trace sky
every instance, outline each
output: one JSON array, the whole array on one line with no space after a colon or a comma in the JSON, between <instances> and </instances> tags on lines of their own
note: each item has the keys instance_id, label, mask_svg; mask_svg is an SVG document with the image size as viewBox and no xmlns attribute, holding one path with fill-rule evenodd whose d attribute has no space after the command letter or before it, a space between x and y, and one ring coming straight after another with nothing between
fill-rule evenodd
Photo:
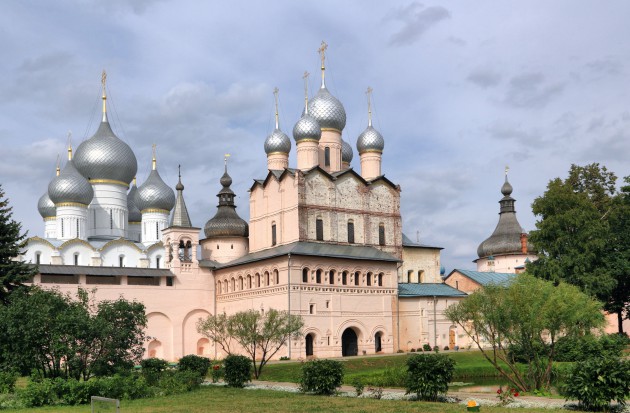
<instances>
[{"instance_id":1,"label":"sky","mask_svg":"<svg viewBox=\"0 0 630 413\"><path fill-rule=\"evenodd\" d=\"M138 183L142 183L151 170L151 144L157 144L158 169L165 182L174 187L177 181L177 166L181 163L185 199L194 225L201 227L215 214L225 152L231 154L229 166L240 216L248 220L248 191L253 179L266 176L265 138L274 128L274 86L279 88L280 126L289 136L303 109L303 72L310 71L309 89L312 97L319 85L319 45L327 42L326 75L328 89L344 104L348 121L342 137L356 149L352 166L361 171L355 140L367 125L366 88L372 87L373 123L385 138L382 172L401 187L401 210L404 232L414 241L442 247L442 263L447 268L475 269L476 247L491 234L497 223L505 166L509 171L519 221L526 231L536 229L530 203L543 194L550 179L565 176L571 165L598 162L621 177L629 175L630 148L630 24L630 1L477 1L473 2L361 1L253 1L205 2L185 0L0 1L0 182L28 236L43 235L44 226L36 205L53 177L58 154L64 159L69 131L75 148L96 131L100 117L101 71L107 70L109 118L115 133L132 147L138 160ZM294 168L296 160L294 141L289 163Z\"/></svg>"}]
</instances>

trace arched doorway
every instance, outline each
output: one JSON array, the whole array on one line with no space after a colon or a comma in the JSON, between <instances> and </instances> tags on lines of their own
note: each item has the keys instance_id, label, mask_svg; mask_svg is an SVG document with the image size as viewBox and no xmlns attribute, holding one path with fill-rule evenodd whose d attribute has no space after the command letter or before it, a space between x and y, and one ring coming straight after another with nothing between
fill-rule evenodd
<instances>
[{"instance_id":1,"label":"arched doorway","mask_svg":"<svg viewBox=\"0 0 630 413\"><path fill-rule=\"evenodd\" d=\"M455 347L456 345L456 326L451 326L449 330L449 347L452 351Z\"/></svg>"},{"instance_id":2,"label":"arched doorway","mask_svg":"<svg viewBox=\"0 0 630 413\"><path fill-rule=\"evenodd\" d=\"M356 356L358 353L358 341L356 332L351 328L347 328L342 335L342 356Z\"/></svg>"},{"instance_id":3,"label":"arched doorway","mask_svg":"<svg viewBox=\"0 0 630 413\"><path fill-rule=\"evenodd\" d=\"M306 337L306 356L313 356L313 334L308 334Z\"/></svg>"},{"instance_id":4,"label":"arched doorway","mask_svg":"<svg viewBox=\"0 0 630 413\"><path fill-rule=\"evenodd\" d=\"M382 341L381 343L382 334L381 332L377 332L374 337L375 348L375 352L377 353L382 351Z\"/></svg>"}]
</instances>

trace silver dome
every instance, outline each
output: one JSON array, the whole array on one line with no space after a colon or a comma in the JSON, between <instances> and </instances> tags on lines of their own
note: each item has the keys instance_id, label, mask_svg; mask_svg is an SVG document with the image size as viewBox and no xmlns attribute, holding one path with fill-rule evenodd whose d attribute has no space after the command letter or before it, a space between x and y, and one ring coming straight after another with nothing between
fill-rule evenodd
<instances>
[{"instance_id":1,"label":"silver dome","mask_svg":"<svg viewBox=\"0 0 630 413\"><path fill-rule=\"evenodd\" d=\"M293 129L293 136L297 144L298 143L304 140L320 141L321 135L321 128L318 121L313 117L309 114L304 114L296 123Z\"/></svg>"},{"instance_id":2,"label":"silver dome","mask_svg":"<svg viewBox=\"0 0 630 413\"><path fill-rule=\"evenodd\" d=\"M325 86L322 86L314 97L309 100L308 107L308 113L318 121L322 129L326 129L328 128L337 130L341 132L344 128L346 124L346 113L344 108L340 101L331 94Z\"/></svg>"},{"instance_id":3,"label":"silver dome","mask_svg":"<svg viewBox=\"0 0 630 413\"><path fill-rule=\"evenodd\" d=\"M291 142L289 137L277 127L266 139L264 145L264 149L267 154L276 153L278 152L283 153L289 153L291 149Z\"/></svg>"},{"instance_id":4,"label":"silver dome","mask_svg":"<svg viewBox=\"0 0 630 413\"><path fill-rule=\"evenodd\" d=\"M357 149L360 154L364 152L371 151L375 151L382 152L384 148L384 139L382 135L375 129L370 125L359 135L357 142Z\"/></svg>"},{"instance_id":5,"label":"silver dome","mask_svg":"<svg viewBox=\"0 0 630 413\"><path fill-rule=\"evenodd\" d=\"M56 215L56 210L55 205L50 198L47 191L39 198L38 205L38 210L42 218L55 217Z\"/></svg>"},{"instance_id":6,"label":"silver dome","mask_svg":"<svg viewBox=\"0 0 630 413\"><path fill-rule=\"evenodd\" d=\"M136 204L137 195L138 187L134 184L129 192L127 196L128 218L128 222L141 222L142 218L140 210Z\"/></svg>"},{"instance_id":7,"label":"silver dome","mask_svg":"<svg viewBox=\"0 0 630 413\"><path fill-rule=\"evenodd\" d=\"M52 202L56 205L62 203L77 203L87 205L91 203L94 194L91 184L79 172L75 166L73 161L69 159L61 173L50 182L48 189L48 194Z\"/></svg>"},{"instance_id":8,"label":"silver dome","mask_svg":"<svg viewBox=\"0 0 630 413\"><path fill-rule=\"evenodd\" d=\"M351 146L349 143L342 139L342 162L350 164L353 158L353 151Z\"/></svg>"},{"instance_id":9,"label":"silver dome","mask_svg":"<svg viewBox=\"0 0 630 413\"><path fill-rule=\"evenodd\" d=\"M174 192L161 178L157 170L153 169L146 181L138 188L135 198L136 205L141 212L148 209L159 209L169 211L171 211L175 204L175 196Z\"/></svg>"},{"instance_id":10,"label":"silver dome","mask_svg":"<svg viewBox=\"0 0 630 413\"><path fill-rule=\"evenodd\" d=\"M137 173L137 160L131 148L114 134L108 121L102 121L95 135L81 143L77 149L74 159L77 168L83 176L90 180L112 180L129 184Z\"/></svg>"}]
</instances>

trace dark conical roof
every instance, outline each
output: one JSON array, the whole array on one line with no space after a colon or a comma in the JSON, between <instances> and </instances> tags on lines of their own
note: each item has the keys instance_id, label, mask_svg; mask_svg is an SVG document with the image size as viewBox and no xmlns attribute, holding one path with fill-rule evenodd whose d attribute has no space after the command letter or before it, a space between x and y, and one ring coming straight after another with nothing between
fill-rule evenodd
<instances>
[{"instance_id":1,"label":"dark conical roof","mask_svg":"<svg viewBox=\"0 0 630 413\"><path fill-rule=\"evenodd\" d=\"M191 228L192 226L191 222L184 199L183 194L184 186L181 181L181 175L180 173L178 184L176 185L177 195L174 209L171 217L170 226Z\"/></svg>"},{"instance_id":2,"label":"dark conical roof","mask_svg":"<svg viewBox=\"0 0 630 413\"><path fill-rule=\"evenodd\" d=\"M220 237L248 237L248 225L237 213L235 209L236 207L234 203L235 194L230 187L232 179L228 173L226 164L224 175L219 179L223 187L218 193L219 201L217 212L214 217L207 221L204 228L204 233L207 238Z\"/></svg>"},{"instance_id":3,"label":"dark conical roof","mask_svg":"<svg viewBox=\"0 0 630 413\"><path fill-rule=\"evenodd\" d=\"M513 189L506 176L501 191L504 196L499 202L500 206L499 221L492 235L481 243L478 248L477 253L480 258L497 255L512 254L518 254L522 253L521 235L525 233L524 229L522 228L517 219L514 205L516 200L510 196ZM529 246L527 250L532 250Z\"/></svg>"}]
</instances>

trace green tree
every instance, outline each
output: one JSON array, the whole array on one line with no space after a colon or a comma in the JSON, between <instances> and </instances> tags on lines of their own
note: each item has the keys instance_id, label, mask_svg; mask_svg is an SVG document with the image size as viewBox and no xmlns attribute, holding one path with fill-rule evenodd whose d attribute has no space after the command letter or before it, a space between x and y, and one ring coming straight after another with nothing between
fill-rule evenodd
<instances>
[{"instance_id":1,"label":"green tree","mask_svg":"<svg viewBox=\"0 0 630 413\"><path fill-rule=\"evenodd\" d=\"M93 375L105 375L119 369L132 367L142 356L146 318L143 304L136 302L130 302L120 298L114 301L104 301L94 304L85 290L79 289L75 299L56 290L45 290L34 286L29 291L19 290L10 295L8 306L0 308L0 328L3 332L0 358L4 367L28 373L32 369L38 370L43 377L58 377L82 379L86 380Z\"/></svg>"},{"instance_id":2,"label":"green tree","mask_svg":"<svg viewBox=\"0 0 630 413\"><path fill-rule=\"evenodd\" d=\"M204 320L200 320L197 325L198 331L222 347L228 354L232 354L228 344L233 339L251 359L253 363L255 379L259 378L263 368L268 362L281 348L287 344L290 337L298 337L304 324L302 316L291 315L287 312L271 309L263 313L253 310L239 312L230 316L222 315L210 315Z\"/></svg>"},{"instance_id":3,"label":"green tree","mask_svg":"<svg viewBox=\"0 0 630 413\"><path fill-rule=\"evenodd\" d=\"M9 206L9 201L6 197L0 184L0 303L6 305L10 293L17 288L23 286L23 283L28 281L36 274L38 270L32 266L22 261L16 260L17 257L22 254L26 245L27 232L21 233L21 224L12 219L12 207Z\"/></svg>"},{"instance_id":4,"label":"green tree","mask_svg":"<svg viewBox=\"0 0 630 413\"><path fill-rule=\"evenodd\" d=\"M527 265L527 271L540 278L557 282L564 281L574 285L603 302L607 311L618 314L619 333L623 333L622 323L624 308L630 300L630 223L630 188L625 187L618 193L616 189L616 176L604 166L594 163L586 166L572 165L565 180L557 178L549 182L546 192L532 203L532 210L538 218L535 230L531 232L530 239L538 254L539 259Z\"/></svg>"},{"instance_id":5,"label":"green tree","mask_svg":"<svg viewBox=\"0 0 630 413\"><path fill-rule=\"evenodd\" d=\"M445 313L447 318L461 326L481 351L485 358L508 380L522 391L548 388L550 384L556 342L559 337L570 334L582 334L603 325L604 321L600 303L580 291L577 287L561 282L557 286L550 282L536 278L528 274L519 274L506 285L492 284L474 292L461 302L448 308ZM514 347L519 347L525 353L528 364L525 372L521 372L510 350Z\"/></svg>"}]
</instances>

